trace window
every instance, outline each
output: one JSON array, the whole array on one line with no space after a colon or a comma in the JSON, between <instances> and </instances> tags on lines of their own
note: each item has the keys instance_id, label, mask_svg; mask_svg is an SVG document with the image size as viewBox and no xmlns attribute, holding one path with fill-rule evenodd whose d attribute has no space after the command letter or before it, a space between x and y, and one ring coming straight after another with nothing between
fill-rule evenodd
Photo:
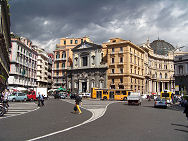
<instances>
[{"instance_id":1,"label":"window","mask_svg":"<svg viewBox=\"0 0 188 141\"><path fill-rule=\"evenodd\" d=\"M56 68L59 68L59 63L57 61L56 66Z\"/></svg>"},{"instance_id":2,"label":"window","mask_svg":"<svg viewBox=\"0 0 188 141\"><path fill-rule=\"evenodd\" d=\"M91 86L93 89L94 85L94 81L92 81Z\"/></svg>"},{"instance_id":3,"label":"window","mask_svg":"<svg viewBox=\"0 0 188 141\"><path fill-rule=\"evenodd\" d=\"M65 63L62 63L62 68L65 68Z\"/></svg>"},{"instance_id":4,"label":"window","mask_svg":"<svg viewBox=\"0 0 188 141\"><path fill-rule=\"evenodd\" d=\"M100 86L98 87L103 88L103 83L104 82L100 81Z\"/></svg>"},{"instance_id":5,"label":"window","mask_svg":"<svg viewBox=\"0 0 188 141\"><path fill-rule=\"evenodd\" d=\"M135 75L136 73L136 67L135 69Z\"/></svg>"},{"instance_id":6,"label":"window","mask_svg":"<svg viewBox=\"0 0 188 141\"><path fill-rule=\"evenodd\" d=\"M120 47L120 52L123 52L123 47Z\"/></svg>"},{"instance_id":7,"label":"window","mask_svg":"<svg viewBox=\"0 0 188 141\"><path fill-rule=\"evenodd\" d=\"M57 52L56 55L56 59L59 59L60 57L59 52Z\"/></svg>"},{"instance_id":8,"label":"window","mask_svg":"<svg viewBox=\"0 0 188 141\"><path fill-rule=\"evenodd\" d=\"M168 76L166 72L165 74L165 78L166 80Z\"/></svg>"},{"instance_id":9,"label":"window","mask_svg":"<svg viewBox=\"0 0 188 141\"><path fill-rule=\"evenodd\" d=\"M66 52L62 52L62 58L66 58Z\"/></svg>"},{"instance_id":10,"label":"window","mask_svg":"<svg viewBox=\"0 0 188 141\"><path fill-rule=\"evenodd\" d=\"M66 45L66 40L64 40L64 45Z\"/></svg>"},{"instance_id":11,"label":"window","mask_svg":"<svg viewBox=\"0 0 188 141\"><path fill-rule=\"evenodd\" d=\"M81 43L83 43L83 39L81 39Z\"/></svg>"},{"instance_id":12,"label":"window","mask_svg":"<svg viewBox=\"0 0 188 141\"><path fill-rule=\"evenodd\" d=\"M132 55L130 55L130 61L132 64Z\"/></svg>"},{"instance_id":13,"label":"window","mask_svg":"<svg viewBox=\"0 0 188 141\"><path fill-rule=\"evenodd\" d=\"M183 66L181 64L179 67L179 73L181 76L184 72L183 71Z\"/></svg>"},{"instance_id":14,"label":"window","mask_svg":"<svg viewBox=\"0 0 188 141\"><path fill-rule=\"evenodd\" d=\"M73 40L70 40L70 44L73 44Z\"/></svg>"},{"instance_id":15,"label":"window","mask_svg":"<svg viewBox=\"0 0 188 141\"><path fill-rule=\"evenodd\" d=\"M114 58L110 58L112 59L112 62L110 63L114 63Z\"/></svg>"},{"instance_id":16,"label":"window","mask_svg":"<svg viewBox=\"0 0 188 141\"><path fill-rule=\"evenodd\" d=\"M83 57L82 58L83 66L87 66L88 64L87 56Z\"/></svg>"},{"instance_id":17,"label":"window","mask_svg":"<svg viewBox=\"0 0 188 141\"><path fill-rule=\"evenodd\" d=\"M79 43L78 42L78 40L75 40L75 44Z\"/></svg>"},{"instance_id":18,"label":"window","mask_svg":"<svg viewBox=\"0 0 188 141\"><path fill-rule=\"evenodd\" d=\"M95 56L92 56L92 63L94 66L95 62Z\"/></svg>"},{"instance_id":19,"label":"window","mask_svg":"<svg viewBox=\"0 0 188 141\"><path fill-rule=\"evenodd\" d=\"M78 88L78 83L76 82L75 81L74 85L75 83L74 88Z\"/></svg>"},{"instance_id":20,"label":"window","mask_svg":"<svg viewBox=\"0 0 188 141\"><path fill-rule=\"evenodd\" d=\"M120 63L123 63L123 57L120 57Z\"/></svg>"},{"instance_id":21,"label":"window","mask_svg":"<svg viewBox=\"0 0 188 141\"><path fill-rule=\"evenodd\" d=\"M112 84L114 84L114 79L112 79Z\"/></svg>"},{"instance_id":22,"label":"window","mask_svg":"<svg viewBox=\"0 0 188 141\"><path fill-rule=\"evenodd\" d=\"M112 53L114 53L114 48L112 48Z\"/></svg>"},{"instance_id":23,"label":"window","mask_svg":"<svg viewBox=\"0 0 188 141\"><path fill-rule=\"evenodd\" d=\"M134 58L134 62L136 65L136 55Z\"/></svg>"},{"instance_id":24,"label":"window","mask_svg":"<svg viewBox=\"0 0 188 141\"><path fill-rule=\"evenodd\" d=\"M18 45L18 49L19 51L19 47Z\"/></svg>"},{"instance_id":25,"label":"window","mask_svg":"<svg viewBox=\"0 0 188 141\"><path fill-rule=\"evenodd\" d=\"M59 76L59 72L56 72L56 76Z\"/></svg>"},{"instance_id":26,"label":"window","mask_svg":"<svg viewBox=\"0 0 188 141\"><path fill-rule=\"evenodd\" d=\"M114 74L114 69L112 69L112 73Z\"/></svg>"},{"instance_id":27,"label":"window","mask_svg":"<svg viewBox=\"0 0 188 141\"><path fill-rule=\"evenodd\" d=\"M123 71L123 68L120 68L120 72L122 75Z\"/></svg>"},{"instance_id":28,"label":"window","mask_svg":"<svg viewBox=\"0 0 188 141\"><path fill-rule=\"evenodd\" d=\"M162 73L160 73L160 78L162 78Z\"/></svg>"},{"instance_id":29,"label":"window","mask_svg":"<svg viewBox=\"0 0 188 141\"><path fill-rule=\"evenodd\" d=\"M120 78L120 83L123 83L123 78Z\"/></svg>"}]
</instances>

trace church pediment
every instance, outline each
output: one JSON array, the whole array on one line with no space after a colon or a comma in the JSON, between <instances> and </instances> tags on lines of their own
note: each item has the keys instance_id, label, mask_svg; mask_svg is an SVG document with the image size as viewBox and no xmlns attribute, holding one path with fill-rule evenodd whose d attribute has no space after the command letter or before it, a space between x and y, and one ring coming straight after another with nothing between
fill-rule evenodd
<instances>
[{"instance_id":1,"label":"church pediment","mask_svg":"<svg viewBox=\"0 0 188 141\"><path fill-rule=\"evenodd\" d=\"M99 45L93 43L87 42L86 41L78 45L74 48L71 50L73 51L85 49L91 49L94 48L92 49L97 48L103 48L101 47L103 46Z\"/></svg>"}]
</instances>

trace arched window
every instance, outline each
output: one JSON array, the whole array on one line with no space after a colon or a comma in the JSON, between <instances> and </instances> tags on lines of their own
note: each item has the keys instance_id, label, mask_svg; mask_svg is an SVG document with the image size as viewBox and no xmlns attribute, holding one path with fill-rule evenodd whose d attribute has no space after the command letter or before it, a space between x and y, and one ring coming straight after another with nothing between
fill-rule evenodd
<instances>
[{"instance_id":1,"label":"arched window","mask_svg":"<svg viewBox=\"0 0 188 141\"><path fill-rule=\"evenodd\" d=\"M165 73L165 79L168 77L167 73Z\"/></svg>"},{"instance_id":2,"label":"arched window","mask_svg":"<svg viewBox=\"0 0 188 141\"><path fill-rule=\"evenodd\" d=\"M58 51L56 54L56 59L60 58L60 55Z\"/></svg>"},{"instance_id":3,"label":"arched window","mask_svg":"<svg viewBox=\"0 0 188 141\"><path fill-rule=\"evenodd\" d=\"M162 78L162 73L160 73L160 78Z\"/></svg>"}]
</instances>

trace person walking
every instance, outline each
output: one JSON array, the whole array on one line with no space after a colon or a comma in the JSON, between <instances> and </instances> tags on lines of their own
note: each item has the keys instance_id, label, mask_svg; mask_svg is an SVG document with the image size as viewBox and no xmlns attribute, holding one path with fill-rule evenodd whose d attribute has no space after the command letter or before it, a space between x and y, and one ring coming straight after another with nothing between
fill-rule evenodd
<instances>
[{"instance_id":1,"label":"person walking","mask_svg":"<svg viewBox=\"0 0 188 141\"><path fill-rule=\"evenodd\" d=\"M77 94L76 93L75 102L74 110L75 114L78 109L79 113L80 115L82 113L79 106L80 102L82 105L82 98Z\"/></svg>"},{"instance_id":2,"label":"person walking","mask_svg":"<svg viewBox=\"0 0 188 141\"><path fill-rule=\"evenodd\" d=\"M4 95L3 98L3 105L6 106L6 104L9 108L8 99L9 94L10 94L8 89L5 89Z\"/></svg>"},{"instance_id":3,"label":"person walking","mask_svg":"<svg viewBox=\"0 0 188 141\"><path fill-rule=\"evenodd\" d=\"M184 105L185 109L184 108L184 112L186 115L188 121L188 102L187 99Z\"/></svg>"},{"instance_id":4,"label":"person walking","mask_svg":"<svg viewBox=\"0 0 188 141\"><path fill-rule=\"evenodd\" d=\"M41 105L44 106L44 95L42 93L41 97L40 101L41 99Z\"/></svg>"},{"instance_id":5,"label":"person walking","mask_svg":"<svg viewBox=\"0 0 188 141\"><path fill-rule=\"evenodd\" d=\"M40 106L41 99L41 95L39 91L38 93L38 106Z\"/></svg>"}]
</instances>

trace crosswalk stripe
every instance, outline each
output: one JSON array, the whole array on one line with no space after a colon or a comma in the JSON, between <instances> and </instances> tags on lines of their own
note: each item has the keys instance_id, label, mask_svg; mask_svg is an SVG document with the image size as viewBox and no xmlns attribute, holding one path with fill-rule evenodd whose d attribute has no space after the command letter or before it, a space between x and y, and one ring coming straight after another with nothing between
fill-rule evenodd
<instances>
[{"instance_id":1,"label":"crosswalk stripe","mask_svg":"<svg viewBox=\"0 0 188 141\"><path fill-rule=\"evenodd\" d=\"M0 117L0 119L5 118L16 116L27 113L33 111L37 110L38 109L40 108L34 103L10 103L9 106L8 112L3 115L3 117Z\"/></svg>"}]
</instances>

